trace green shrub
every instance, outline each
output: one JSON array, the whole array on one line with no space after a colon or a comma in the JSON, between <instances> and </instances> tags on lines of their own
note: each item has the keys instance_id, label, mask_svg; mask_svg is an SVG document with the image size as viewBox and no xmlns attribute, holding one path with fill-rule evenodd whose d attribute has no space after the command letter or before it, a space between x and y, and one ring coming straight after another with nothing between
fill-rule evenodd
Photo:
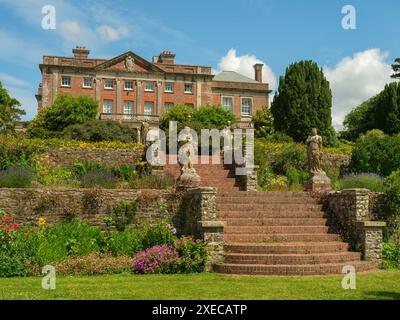
<instances>
[{"instance_id":1,"label":"green shrub","mask_svg":"<svg viewBox=\"0 0 400 320\"><path fill-rule=\"evenodd\" d=\"M16 254L10 254L9 252L5 252L1 250L0 251L0 277L21 277L26 276L28 272L24 259Z\"/></svg>"},{"instance_id":2,"label":"green shrub","mask_svg":"<svg viewBox=\"0 0 400 320\"><path fill-rule=\"evenodd\" d=\"M154 246L167 244L172 244L176 239L176 230L173 226L166 222L157 222L153 224L144 225L142 237L142 244L143 248L149 248Z\"/></svg>"},{"instance_id":3,"label":"green shrub","mask_svg":"<svg viewBox=\"0 0 400 320\"><path fill-rule=\"evenodd\" d=\"M285 134L277 132L278 133L274 133L266 137L266 140L269 141L277 143L292 143L294 142L293 138Z\"/></svg>"},{"instance_id":4,"label":"green shrub","mask_svg":"<svg viewBox=\"0 0 400 320\"><path fill-rule=\"evenodd\" d=\"M271 186L271 184L274 180L275 179L275 175L269 167L265 167L259 170L258 171L258 184L260 188L264 191L268 190Z\"/></svg>"},{"instance_id":5,"label":"green shrub","mask_svg":"<svg viewBox=\"0 0 400 320\"><path fill-rule=\"evenodd\" d=\"M41 265L39 266L64 260L69 256L84 256L91 253L100 252L103 245L103 242L100 228L92 226L85 222L77 220L73 220L70 222L64 222L48 227L43 227L37 232L31 235L31 240L35 245L35 256L34 261Z\"/></svg>"},{"instance_id":6,"label":"green shrub","mask_svg":"<svg viewBox=\"0 0 400 320\"><path fill-rule=\"evenodd\" d=\"M79 187L79 182L76 178L76 176L73 171L69 168L63 167L52 167L46 164L47 163L38 162L36 166L36 173L35 177L36 181L45 186L70 187Z\"/></svg>"},{"instance_id":7,"label":"green shrub","mask_svg":"<svg viewBox=\"0 0 400 320\"><path fill-rule=\"evenodd\" d=\"M101 255L97 253L93 253L86 256L78 257L70 257L56 264L55 267L58 274L65 275L97 275L112 274L131 273L131 270L133 261L132 257L126 256L121 256L115 257L108 255Z\"/></svg>"},{"instance_id":8,"label":"green shrub","mask_svg":"<svg viewBox=\"0 0 400 320\"><path fill-rule=\"evenodd\" d=\"M383 178L375 174L358 174L356 175L345 176L341 179L337 180L334 184L334 188L337 190L349 189L358 188L363 188L368 189L375 192L383 192L384 190L383 182Z\"/></svg>"},{"instance_id":9,"label":"green shrub","mask_svg":"<svg viewBox=\"0 0 400 320\"><path fill-rule=\"evenodd\" d=\"M33 178L33 175L32 171L26 168L14 167L9 168L0 172L0 188L28 188L31 186L31 182Z\"/></svg>"},{"instance_id":10,"label":"green shrub","mask_svg":"<svg viewBox=\"0 0 400 320\"><path fill-rule=\"evenodd\" d=\"M286 177L287 175L289 185L299 185L304 186L307 182L309 178L309 175L307 171L303 170L299 170L293 167L289 167L286 173Z\"/></svg>"},{"instance_id":11,"label":"green shrub","mask_svg":"<svg viewBox=\"0 0 400 320\"><path fill-rule=\"evenodd\" d=\"M207 259L206 243L200 240L194 240L188 237L184 237L175 241L174 246L179 255L180 261L180 273L199 273L204 272L205 267Z\"/></svg>"},{"instance_id":12,"label":"green shrub","mask_svg":"<svg viewBox=\"0 0 400 320\"><path fill-rule=\"evenodd\" d=\"M130 202L126 201L122 201L114 206L111 213L110 218L111 225L115 227L118 231L124 231L127 225L131 224L133 221L136 213L138 209L138 201L134 201Z\"/></svg>"},{"instance_id":13,"label":"green shrub","mask_svg":"<svg viewBox=\"0 0 400 320\"><path fill-rule=\"evenodd\" d=\"M371 130L357 140L354 146L352 154L352 170L357 173L360 172L366 172L375 173L383 176L387 176L391 174L391 172L400 168L400 135L394 136L386 136L382 131L376 130Z\"/></svg>"},{"instance_id":14,"label":"green shrub","mask_svg":"<svg viewBox=\"0 0 400 320\"><path fill-rule=\"evenodd\" d=\"M400 169L395 171L392 174L384 180L384 189L385 193L390 205L391 209L397 213L399 213L400 211Z\"/></svg>"},{"instance_id":15,"label":"green shrub","mask_svg":"<svg viewBox=\"0 0 400 320\"><path fill-rule=\"evenodd\" d=\"M30 137L47 138L56 136L67 127L71 125L84 123L89 120L94 120L98 113L98 101L97 101L85 96L74 97L69 95L59 94L54 102L52 106L48 106L40 111L34 120L31 121L28 127L27 133Z\"/></svg>"},{"instance_id":16,"label":"green shrub","mask_svg":"<svg viewBox=\"0 0 400 320\"><path fill-rule=\"evenodd\" d=\"M217 105L204 105L194 111L192 115L192 124L195 128L200 129L217 129L222 130L228 123L232 124L236 122L236 118L234 114L229 110L221 106Z\"/></svg>"},{"instance_id":17,"label":"green shrub","mask_svg":"<svg viewBox=\"0 0 400 320\"><path fill-rule=\"evenodd\" d=\"M400 242L396 242L398 243L384 243L383 246L383 266L385 269L389 269L396 268L396 269L400 268Z\"/></svg>"},{"instance_id":18,"label":"green shrub","mask_svg":"<svg viewBox=\"0 0 400 320\"><path fill-rule=\"evenodd\" d=\"M111 171L116 176L124 181L128 181L128 182L133 179L137 176L137 174L136 169L129 165L121 165L118 167L112 168Z\"/></svg>"},{"instance_id":19,"label":"green shrub","mask_svg":"<svg viewBox=\"0 0 400 320\"><path fill-rule=\"evenodd\" d=\"M82 141L96 142L101 141L118 141L128 143L137 141L137 137L136 130L134 130L128 126L115 121L93 120L80 124L76 124L66 127L61 135L65 138Z\"/></svg>"},{"instance_id":20,"label":"green shrub","mask_svg":"<svg viewBox=\"0 0 400 320\"><path fill-rule=\"evenodd\" d=\"M131 256L135 253L143 250L142 238L143 236L143 231L141 227L136 227L134 228L127 228L122 232L110 232L104 233L104 239L105 247L104 251L109 253L113 256Z\"/></svg>"},{"instance_id":21,"label":"green shrub","mask_svg":"<svg viewBox=\"0 0 400 320\"><path fill-rule=\"evenodd\" d=\"M173 180L175 179L170 176L166 175L167 176L151 175L142 175L137 177L130 180L130 188L133 189L167 189L174 186L175 181Z\"/></svg>"},{"instance_id":22,"label":"green shrub","mask_svg":"<svg viewBox=\"0 0 400 320\"><path fill-rule=\"evenodd\" d=\"M307 156L306 151L304 147L297 144L290 144L285 146L281 153L277 154L274 159L272 163L272 169L276 174L285 175L290 167L295 168L299 170L306 170L307 162Z\"/></svg>"},{"instance_id":23,"label":"green shrub","mask_svg":"<svg viewBox=\"0 0 400 320\"><path fill-rule=\"evenodd\" d=\"M83 188L92 188L99 187L109 189L114 189L117 183L117 179L115 175L102 169L94 169L96 170L92 170L80 177L81 184Z\"/></svg>"}]
</instances>

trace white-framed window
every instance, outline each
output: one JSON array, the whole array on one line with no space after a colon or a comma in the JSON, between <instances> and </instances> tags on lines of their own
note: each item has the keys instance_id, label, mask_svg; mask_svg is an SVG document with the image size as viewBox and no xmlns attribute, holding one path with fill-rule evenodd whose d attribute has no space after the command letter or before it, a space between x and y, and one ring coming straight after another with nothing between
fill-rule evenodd
<instances>
[{"instance_id":1,"label":"white-framed window","mask_svg":"<svg viewBox=\"0 0 400 320\"><path fill-rule=\"evenodd\" d=\"M124 83L124 89L127 90L133 90L134 88L134 86L133 88L134 84L132 80L125 80Z\"/></svg>"},{"instance_id":2,"label":"white-framed window","mask_svg":"<svg viewBox=\"0 0 400 320\"><path fill-rule=\"evenodd\" d=\"M104 100L103 103L103 113L111 114L113 111L113 100Z\"/></svg>"},{"instance_id":3,"label":"white-framed window","mask_svg":"<svg viewBox=\"0 0 400 320\"><path fill-rule=\"evenodd\" d=\"M193 83L185 83L184 89L184 93L191 93L189 94L193 93Z\"/></svg>"},{"instance_id":4,"label":"white-framed window","mask_svg":"<svg viewBox=\"0 0 400 320\"><path fill-rule=\"evenodd\" d=\"M153 115L154 107L154 103L152 102L145 102L144 107L144 115Z\"/></svg>"},{"instance_id":5,"label":"white-framed window","mask_svg":"<svg viewBox=\"0 0 400 320\"><path fill-rule=\"evenodd\" d=\"M251 116L252 112L252 99L250 98L242 98L241 101L241 114L245 116Z\"/></svg>"},{"instance_id":6,"label":"white-framed window","mask_svg":"<svg viewBox=\"0 0 400 320\"><path fill-rule=\"evenodd\" d=\"M61 86L64 87L71 87L71 77L69 76L62 76L61 79Z\"/></svg>"},{"instance_id":7,"label":"white-framed window","mask_svg":"<svg viewBox=\"0 0 400 320\"><path fill-rule=\"evenodd\" d=\"M232 111L233 107L233 97L222 97L222 106L227 109Z\"/></svg>"},{"instance_id":8,"label":"white-framed window","mask_svg":"<svg viewBox=\"0 0 400 320\"><path fill-rule=\"evenodd\" d=\"M107 89L113 89L114 87L114 80L112 79L106 79L104 84L104 88Z\"/></svg>"},{"instance_id":9,"label":"white-framed window","mask_svg":"<svg viewBox=\"0 0 400 320\"><path fill-rule=\"evenodd\" d=\"M133 114L133 101L124 101L124 114Z\"/></svg>"},{"instance_id":10,"label":"white-framed window","mask_svg":"<svg viewBox=\"0 0 400 320\"><path fill-rule=\"evenodd\" d=\"M83 87L86 88L92 88L92 84L93 84L92 78L84 78L83 81Z\"/></svg>"},{"instance_id":11,"label":"white-framed window","mask_svg":"<svg viewBox=\"0 0 400 320\"><path fill-rule=\"evenodd\" d=\"M150 92L154 91L154 82L147 81L146 83L145 81L145 91Z\"/></svg>"},{"instance_id":12,"label":"white-framed window","mask_svg":"<svg viewBox=\"0 0 400 320\"><path fill-rule=\"evenodd\" d=\"M173 93L174 91L174 83L170 82L166 82L165 85L165 92L168 93Z\"/></svg>"},{"instance_id":13,"label":"white-framed window","mask_svg":"<svg viewBox=\"0 0 400 320\"><path fill-rule=\"evenodd\" d=\"M170 102L166 102L164 105L164 109L167 110L174 107L174 103Z\"/></svg>"}]
</instances>

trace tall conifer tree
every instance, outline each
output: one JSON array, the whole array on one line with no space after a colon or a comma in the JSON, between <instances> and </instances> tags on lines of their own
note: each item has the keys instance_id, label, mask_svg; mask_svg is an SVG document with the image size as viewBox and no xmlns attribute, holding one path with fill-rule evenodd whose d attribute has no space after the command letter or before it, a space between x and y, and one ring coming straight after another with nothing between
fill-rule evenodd
<instances>
[{"instance_id":1,"label":"tall conifer tree","mask_svg":"<svg viewBox=\"0 0 400 320\"><path fill-rule=\"evenodd\" d=\"M286 69L286 73L284 77L280 77L279 87L271 107L272 115L273 113L275 131L283 133L292 137L295 141L304 142L314 126L319 130L319 134L323 136L326 144L331 145L335 144L336 140L336 134L332 126L332 119L331 115L332 103L332 95L329 84L322 71L317 64L311 61L302 61L292 64Z\"/></svg>"}]
</instances>

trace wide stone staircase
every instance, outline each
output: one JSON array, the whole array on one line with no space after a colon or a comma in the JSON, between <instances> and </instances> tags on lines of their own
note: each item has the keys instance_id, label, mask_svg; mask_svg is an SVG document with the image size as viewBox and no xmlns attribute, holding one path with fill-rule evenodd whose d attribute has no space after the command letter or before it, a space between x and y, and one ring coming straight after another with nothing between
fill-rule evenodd
<instances>
[{"instance_id":1,"label":"wide stone staircase","mask_svg":"<svg viewBox=\"0 0 400 320\"><path fill-rule=\"evenodd\" d=\"M330 233L326 216L320 203L307 192L242 192L235 180L234 171L226 168L222 165L213 165L199 164L194 166L202 179L202 185L217 188L217 207L220 220L225 222L224 236L225 244L225 260L223 264L215 266L215 271L228 274L274 275L310 275L341 274L344 266L354 266L357 272L361 272L377 268L372 262L361 261L361 253L349 251L349 245L341 241L338 235ZM177 178L179 174L179 165L168 165L165 171Z\"/></svg>"}]
</instances>

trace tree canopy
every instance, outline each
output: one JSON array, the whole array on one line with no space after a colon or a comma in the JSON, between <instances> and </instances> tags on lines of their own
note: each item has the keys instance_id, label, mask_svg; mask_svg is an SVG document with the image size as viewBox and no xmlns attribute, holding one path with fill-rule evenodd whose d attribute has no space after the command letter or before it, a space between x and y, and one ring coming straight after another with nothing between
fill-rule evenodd
<instances>
[{"instance_id":1,"label":"tree canopy","mask_svg":"<svg viewBox=\"0 0 400 320\"><path fill-rule=\"evenodd\" d=\"M33 137L50 137L55 135L71 125L84 123L84 122L95 119L98 113L98 102L88 97L83 96L75 97L69 95L59 94L51 107L47 107L41 110L36 117L30 124L28 128L28 133Z\"/></svg>"},{"instance_id":2,"label":"tree canopy","mask_svg":"<svg viewBox=\"0 0 400 320\"><path fill-rule=\"evenodd\" d=\"M398 59L395 59L395 63L392 66L393 69L395 73L390 77L395 78L400 78L400 58L396 58Z\"/></svg>"},{"instance_id":3,"label":"tree canopy","mask_svg":"<svg viewBox=\"0 0 400 320\"><path fill-rule=\"evenodd\" d=\"M3 86L0 81L0 133L9 133L14 131L16 122L21 120L21 116L26 114L24 110L20 108L21 105L19 101L11 97L8 92Z\"/></svg>"},{"instance_id":4,"label":"tree canopy","mask_svg":"<svg viewBox=\"0 0 400 320\"><path fill-rule=\"evenodd\" d=\"M344 139L355 140L362 134L373 129L378 129L387 134L391 135L400 133L400 84L396 81L385 86L384 90L377 95L362 104L350 112L346 117L343 124L344 124L345 130L340 134Z\"/></svg>"},{"instance_id":5,"label":"tree canopy","mask_svg":"<svg viewBox=\"0 0 400 320\"><path fill-rule=\"evenodd\" d=\"M272 134L273 130L273 120L270 108L266 106L260 110L259 109L253 117L252 120L254 124L255 132L255 136L258 138L264 138Z\"/></svg>"},{"instance_id":6,"label":"tree canopy","mask_svg":"<svg viewBox=\"0 0 400 320\"><path fill-rule=\"evenodd\" d=\"M287 69L284 77L280 77L279 87L272 104L271 109L274 120L274 131L290 135L295 141L304 142L313 128L317 128L323 137L326 144L331 145L335 144L336 140L336 134L332 126L332 119L331 115L332 103L332 95L329 84L325 77L323 72L314 61L302 61L291 64Z\"/></svg>"}]
</instances>

